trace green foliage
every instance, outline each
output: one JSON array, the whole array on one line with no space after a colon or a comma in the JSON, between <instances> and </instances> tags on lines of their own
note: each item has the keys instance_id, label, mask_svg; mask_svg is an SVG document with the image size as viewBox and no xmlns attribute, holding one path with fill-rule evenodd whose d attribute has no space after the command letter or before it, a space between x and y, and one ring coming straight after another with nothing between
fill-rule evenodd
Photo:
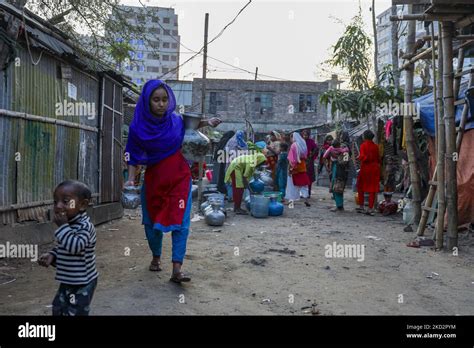
<instances>
[{"instance_id":1,"label":"green foliage","mask_svg":"<svg viewBox=\"0 0 474 348\"><path fill-rule=\"evenodd\" d=\"M372 41L368 34L364 30L364 25L360 9L358 15L353 18L351 23L347 26L343 35L338 40L336 44L333 48L333 57L327 62L335 67L339 67L348 71L350 78L350 87L355 89L362 90L369 88L368 76L370 71L370 52Z\"/></svg>"},{"instance_id":2,"label":"green foliage","mask_svg":"<svg viewBox=\"0 0 474 348\"><path fill-rule=\"evenodd\" d=\"M403 100L400 89L397 92L392 84L387 87L381 86L373 86L366 90L359 91L335 89L327 91L320 96L320 103L326 107L331 103L331 114L335 115L337 111L348 116L350 119L359 120L365 118L374 113L381 104L386 103L388 104L391 99L393 102Z\"/></svg>"},{"instance_id":3,"label":"green foliage","mask_svg":"<svg viewBox=\"0 0 474 348\"><path fill-rule=\"evenodd\" d=\"M128 43L130 39L139 39L143 40L148 49L152 49L153 53L158 54L158 51L149 38L153 37L146 32L144 24L145 20L152 20L157 23L158 16L150 11L146 11L145 6L139 2L143 7L135 22L128 22L127 18L132 17L132 12L120 6L121 0L104 0L100 1L92 0L27 0L26 7L31 11L52 23L75 41L80 43L84 50L96 57L105 60L112 58L115 63L121 63L125 60L130 58L130 53L133 49ZM115 14L115 19L111 20L111 14Z\"/></svg>"}]
</instances>

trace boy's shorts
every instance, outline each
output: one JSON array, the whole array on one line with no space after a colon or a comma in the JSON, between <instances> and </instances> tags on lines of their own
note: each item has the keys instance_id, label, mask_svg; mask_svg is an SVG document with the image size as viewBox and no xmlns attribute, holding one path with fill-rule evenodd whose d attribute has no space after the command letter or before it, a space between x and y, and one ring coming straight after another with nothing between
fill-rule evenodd
<instances>
[{"instance_id":1,"label":"boy's shorts","mask_svg":"<svg viewBox=\"0 0 474 348\"><path fill-rule=\"evenodd\" d=\"M52 307L52 312L53 316L88 316L90 311L90 306L97 283L97 278L85 285L70 285L61 283L53 302Z\"/></svg>"}]
</instances>

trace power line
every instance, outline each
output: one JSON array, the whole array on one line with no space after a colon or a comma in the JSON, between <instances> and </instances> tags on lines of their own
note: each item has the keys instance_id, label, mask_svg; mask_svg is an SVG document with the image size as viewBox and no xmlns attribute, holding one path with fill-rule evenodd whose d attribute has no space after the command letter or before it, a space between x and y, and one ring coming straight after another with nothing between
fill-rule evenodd
<instances>
[{"instance_id":1,"label":"power line","mask_svg":"<svg viewBox=\"0 0 474 348\"><path fill-rule=\"evenodd\" d=\"M237 18L243 11L252 1L253 0L249 0L249 1L237 14L232 20L232 21L227 24L211 41L209 41L208 45L220 37L229 26L234 23ZM159 78L161 78L167 74L168 74L177 70L184 65L202 53L204 47L203 45L199 51L184 62L176 67L172 69L165 74L164 74ZM179 44L191 51L194 51L186 47L179 42ZM142 0L139 0L142 5L143 5L141 1Z\"/></svg>"}]
</instances>

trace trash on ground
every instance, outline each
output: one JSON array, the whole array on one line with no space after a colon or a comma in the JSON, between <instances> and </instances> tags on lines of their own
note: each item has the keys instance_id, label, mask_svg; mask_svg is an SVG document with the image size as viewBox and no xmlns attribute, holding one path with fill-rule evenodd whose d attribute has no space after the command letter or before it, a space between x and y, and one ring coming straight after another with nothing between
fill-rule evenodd
<instances>
[{"instance_id":1,"label":"trash on ground","mask_svg":"<svg viewBox=\"0 0 474 348\"><path fill-rule=\"evenodd\" d=\"M197 222L204 219L204 217L203 217L198 214L194 214L194 216L191 220L191 222Z\"/></svg>"},{"instance_id":2,"label":"trash on ground","mask_svg":"<svg viewBox=\"0 0 474 348\"><path fill-rule=\"evenodd\" d=\"M379 240L383 239L382 238L370 235L366 236L365 237L365 238L378 241Z\"/></svg>"}]
</instances>

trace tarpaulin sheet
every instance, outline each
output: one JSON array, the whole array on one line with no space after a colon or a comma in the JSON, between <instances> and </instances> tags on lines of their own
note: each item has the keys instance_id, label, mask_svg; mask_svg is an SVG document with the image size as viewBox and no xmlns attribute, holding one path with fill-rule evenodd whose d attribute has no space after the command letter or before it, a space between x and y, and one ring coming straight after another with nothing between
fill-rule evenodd
<instances>
[{"instance_id":1,"label":"tarpaulin sheet","mask_svg":"<svg viewBox=\"0 0 474 348\"><path fill-rule=\"evenodd\" d=\"M433 93L430 93L415 99L412 101L419 107L420 113L420 119L422 126L427 134L431 136L435 136L434 106L433 99ZM474 98L470 96L470 110L468 114L468 121L465 128L467 130L474 128ZM456 119L456 126L459 126L462 113L464 105L458 105L456 108L455 121ZM459 99L464 99L466 96L467 89L463 89L459 95Z\"/></svg>"}]
</instances>

